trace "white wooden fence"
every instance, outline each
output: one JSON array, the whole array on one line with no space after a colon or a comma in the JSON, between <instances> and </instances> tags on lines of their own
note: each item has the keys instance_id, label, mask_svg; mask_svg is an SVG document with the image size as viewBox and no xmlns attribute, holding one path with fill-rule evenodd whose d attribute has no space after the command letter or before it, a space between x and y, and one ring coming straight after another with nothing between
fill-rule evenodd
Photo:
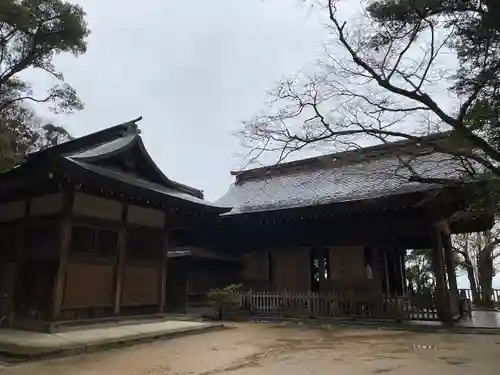
<instances>
[{"instance_id":1,"label":"white wooden fence","mask_svg":"<svg viewBox=\"0 0 500 375\"><path fill-rule=\"evenodd\" d=\"M492 297L492 301L498 305L500 305L500 289L493 289L491 299ZM473 298L471 289L459 289L459 294L464 295L464 296L472 301L473 301ZM480 294L483 292L479 291Z\"/></svg>"},{"instance_id":2,"label":"white wooden fence","mask_svg":"<svg viewBox=\"0 0 500 375\"><path fill-rule=\"evenodd\" d=\"M363 296L344 296L331 292L308 293L292 292L255 292L252 291L238 294L241 299L241 307L255 314L261 314L280 317L306 317L323 318L334 317L365 318L389 318L401 320L411 319L416 320L438 320L437 310L432 296L406 297L381 296L376 298Z\"/></svg>"}]
</instances>

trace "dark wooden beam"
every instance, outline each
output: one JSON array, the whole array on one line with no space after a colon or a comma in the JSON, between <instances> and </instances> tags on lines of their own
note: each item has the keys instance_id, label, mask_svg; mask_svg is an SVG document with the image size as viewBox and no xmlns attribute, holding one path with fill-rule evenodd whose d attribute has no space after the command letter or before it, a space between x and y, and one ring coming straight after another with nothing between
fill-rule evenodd
<instances>
[{"instance_id":1,"label":"dark wooden beam","mask_svg":"<svg viewBox=\"0 0 500 375\"><path fill-rule=\"evenodd\" d=\"M159 309L160 313L165 312L166 298L166 291L167 273L168 251L170 247L170 233L169 229L170 221L168 215L165 214L164 225L164 233L161 265L160 274L160 286L159 290L160 294L159 299L160 297Z\"/></svg>"},{"instance_id":2,"label":"dark wooden beam","mask_svg":"<svg viewBox=\"0 0 500 375\"><path fill-rule=\"evenodd\" d=\"M384 249L384 271L385 289L385 293L388 295L390 295L390 288L389 273L388 260L387 249Z\"/></svg>"},{"instance_id":3,"label":"dark wooden beam","mask_svg":"<svg viewBox=\"0 0 500 375\"><path fill-rule=\"evenodd\" d=\"M382 261L380 255L380 249L377 247L371 247L370 249L372 252L372 266L371 264L372 269L373 279L378 283L377 287L377 291L382 289L383 270L383 266Z\"/></svg>"},{"instance_id":4,"label":"dark wooden beam","mask_svg":"<svg viewBox=\"0 0 500 375\"><path fill-rule=\"evenodd\" d=\"M32 175L27 177L28 179L15 180L13 185L11 186L6 182L0 180L0 202L6 202L28 198L34 198L48 194L56 193L61 190L62 185L68 184L68 180L59 177L49 172L48 170L44 169L43 173L36 171L31 171Z\"/></svg>"},{"instance_id":5,"label":"dark wooden beam","mask_svg":"<svg viewBox=\"0 0 500 375\"><path fill-rule=\"evenodd\" d=\"M69 184L63 187L64 200L61 214L58 245L59 255L58 267L56 276L54 282L53 300L52 313L51 317L53 321L57 320L60 316L63 300L67 266L71 242L72 232L72 212L74 196L74 187Z\"/></svg>"},{"instance_id":6,"label":"dark wooden beam","mask_svg":"<svg viewBox=\"0 0 500 375\"><path fill-rule=\"evenodd\" d=\"M120 312L120 305L122 292L123 278L123 274L125 262L127 243L127 223L128 205L123 202L122 207L120 225L118 235L118 250L117 257L115 274L114 301L114 314L119 316Z\"/></svg>"},{"instance_id":7,"label":"dark wooden beam","mask_svg":"<svg viewBox=\"0 0 500 375\"><path fill-rule=\"evenodd\" d=\"M16 259L18 263L21 263L26 255L26 239L29 235L30 220L31 204L30 199L25 199L25 207L24 213L22 218L10 223L14 227L18 228L16 232L17 236L16 240L17 244L17 250Z\"/></svg>"},{"instance_id":8,"label":"dark wooden beam","mask_svg":"<svg viewBox=\"0 0 500 375\"><path fill-rule=\"evenodd\" d=\"M406 272L406 249L402 249L401 252L400 259L401 271L403 286L403 294L407 294L408 289L407 291Z\"/></svg>"}]
</instances>

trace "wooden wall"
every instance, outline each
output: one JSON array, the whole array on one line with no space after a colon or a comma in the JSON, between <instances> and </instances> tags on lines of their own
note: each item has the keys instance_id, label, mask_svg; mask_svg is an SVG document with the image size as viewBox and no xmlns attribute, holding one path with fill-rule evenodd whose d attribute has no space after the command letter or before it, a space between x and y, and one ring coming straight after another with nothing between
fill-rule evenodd
<instances>
[{"instance_id":1,"label":"wooden wall","mask_svg":"<svg viewBox=\"0 0 500 375\"><path fill-rule=\"evenodd\" d=\"M365 250L363 246L336 246L334 247L329 247L329 267L330 265L329 279L320 284L320 290L349 291L355 291L365 293L381 293L380 265L372 264L372 280L367 280L366 269L367 259L365 259ZM375 258L371 253L371 263Z\"/></svg>"},{"instance_id":2,"label":"wooden wall","mask_svg":"<svg viewBox=\"0 0 500 375\"><path fill-rule=\"evenodd\" d=\"M307 247L272 249L270 258L269 251L264 250L251 252L243 256L244 268L241 274L241 279L247 287L275 290L282 290L307 291L311 289L311 248ZM365 251L363 246L337 246L328 248L329 279L320 281L319 290L334 290L375 289L380 286L380 274L372 267L372 279L367 281L366 272Z\"/></svg>"},{"instance_id":3,"label":"wooden wall","mask_svg":"<svg viewBox=\"0 0 500 375\"><path fill-rule=\"evenodd\" d=\"M56 192L58 193L49 194L34 198L30 199L30 217L36 217L54 214L61 212L63 207L64 196L62 192Z\"/></svg>"},{"instance_id":4,"label":"wooden wall","mask_svg":"<svg viewBox=\"0 0 500 375\"><path fill-rule=\"evenodd\" d=\"M78 308L101 307L112 307L114 298L114 274L115 270L113 264L101 264L77 262L70 262L67 268L65 285L63 299L63 308Z\"/></svg>"},{"instance_id":5,"label":"wooden wall","mask_svg":"<svg viewBox=\"0 0 500 375\"><path fill-rule=\"evenodd\" d=\"M120 221L122 209L122 204L117 201L89 195L81 193L76 193L74 198L73 207L73 213L77 215L86 216L109 220Z\"/></svg>"},{"instance_id":6,"label":"wooden wall","mask_svg":"<svg viewBox=\"0 0 500 375\"><path fill-rule=\"evenodd\" d=\"M339 247L329 247L330 279L337 282L341 282L347 284L354 284L365 281L364 247L360 246L343 246Z\"/></svg>"},{"instance_id":7,"label":"wooden wall","mask_svg":"<svg viewBox=\"0 0 500 375\"><path fill-rule=\"evenodd\" d=\"M11 259L23 258L24 263L34 267L41 262L47 263L50 270L50 280L44 283L43 292L35 291L36 296L48 303L47 312L54 310L52 304L60 306L60 311L55 313L60 318L75 319L73 313L77 311L104 310L112 314L114 310L119 260L118 241L110 241L110 231L119 238L124 225L128 234L135 234L136 243L126 247L120 298L120 305L126 307L145 306L160 307L161 301L160 295L164 240L165 213L161 210L156 210L131 204L124 211L123 202L75 191L72 201L70 224L72 228L89 228L100 231L98 235L89 235L88 243L93 243L92 252L77 245L83 243L75 236L69 246L60 285L61 293L54 299L54 291L61 257L61 221L65 197L64 192L52 190L51 193L28 197L21 200L0 203L0 233L9 238L0 248L3 252L0 258ZM16 287L16 294L35 288L26 283L22 288ZM52 315L44 315L43 319L52 319ZM45 276L27 272L34 277ZM30 306L37 301L29 301ZM138 237L144 240L137 242ZM127 214L124 221L123 213ZM130 235L125 236L129 241Z\"/></svg>"},{"instance_id":8,"label":"wooden wall","mask_svg":"<svg viewBox=\"0 0 500 375\"><path fill-rule=\"evenodd\" d=\"M127 222L130 223L148 227L159 228L163 228L164 224L164 212L152 209L133 205L129 205L128 212Z\"/></svg>"},{"instance_id":9,"label":"wooden wall","mask_svg":"<svg viewBox=\"0 0 500 375\"><path fill-rule=\"evenodd\" d=\"M128 205L126 212L126 233L124 237L126 242L119 301L120 308L160 305L161 268L164 232L164 212L134 205ZM74 249L70 249L72 262L68 265L63 304L64 308L81 307L85 308L102 307L113 307L115 300L115 288L118 272L118 240L115 251L111 251L82 254L74 253ZM77 192L74 199L73 210L73 225L95 228L95 230L106 230L113 231L117 234L123 226L122 218L123 204L118 201ZM90 280L82 284L81 280Z\"/></svg>"},{"instance_id":10,"label":"wooden wall","mask_svg":"<svg viewBox=\"0 0 500 375\"><path fill-rule=\"evenodd\" d=\"M255 283L259 282L262 283L266 283L270 281L269 268L269 252L265 250L260 251L255 251L243 254L243 269L241 272L241 278L244 282Z\"/></svg>"},{"instance_id":11,"label":"wooden wall","mask_svg":"<svg viewBox=\"0 0 500 375\"><path fill-rule=\"evenodd\" d=\"M73 206L73 213L78 216L84 216L114 221L121 221L122 204L118 201L90 195L79 192L75 194ZM163 228L164 224L164 212L144 207L133 205L128 205L127 223L152 228Z\"/></svg>"},{"instance_id":12,"label":"wooden wall","mask_svg":"<svg viewBox=\"0 0 500 375\"><path fill-rule=\"evenodd\" d=\"M124 266L123 280L121 302L121 306L154 305L159 303L160 271L160 267L132 264L128 264Z\"/></svg>"},{"instance_id":13,"label":"wooden wall","mask_svg":"<svg viewBox=\"0 0 500 375\"><path fill-rule=\"evenodd\" d=\"M310 248L293 248L291 249L281 249L272 251L272 283L275 290L283 290L306 291L310 290L311 284L310 259Z\"/></svg>"},{"instance_id":14,"label":"wooden wall","mask_svg":"<svg viewBox=\"0 0 500 375\"><path fill-rule=\"evenodd\" d=\"M308 248L292 248L289 249L258 250L244 254L243 259L243 269L240 275L243 282L246 286L257 290L261 289L278 290L298 290L302 291L309 290L310 286L310 253Z\"/></svg>"},{"instance_id":15,"label":"wooden wall","mask_svg":"<svg viewBox=\"0 0 500 375\"><path fill-rule=\"evenodd\" d=\"M65 283L63 301L63 308L68 309L85 308L112 307L114 302L114 288L116 267L113 263L101 262L87 262L71 261L68 265ZM160 268L154 265L150 266L133 264L127 264L124 268L121 300L119 305L124 306L155 305L159 303L160 272Z\"/></svg>"}]
</instances>

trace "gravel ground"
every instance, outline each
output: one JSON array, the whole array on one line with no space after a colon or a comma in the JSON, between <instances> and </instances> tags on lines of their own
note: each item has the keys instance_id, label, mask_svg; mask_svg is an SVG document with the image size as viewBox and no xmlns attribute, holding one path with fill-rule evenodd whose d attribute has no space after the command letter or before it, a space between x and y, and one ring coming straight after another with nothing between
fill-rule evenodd
<instances>
[{"instance_id":1,"label":"gravel ground","mask_svg":"<svg viewBox=\"0 0 500 375\"><path fill-rule=\"evenodd\" d=\"M235 328L210 333L66 358L26 363L0 368L0 375L94 375L98 374L115 375L205 375L224 374L255 375L260 374L273 375L334 374L395 374L416 375L427 374L456 375L463 374L498 375L500 370L500 335L466 335L439 333L423 333L357 328L310 328L287 324L249 324L236 324Z\"/></svg>"}]
</instances>

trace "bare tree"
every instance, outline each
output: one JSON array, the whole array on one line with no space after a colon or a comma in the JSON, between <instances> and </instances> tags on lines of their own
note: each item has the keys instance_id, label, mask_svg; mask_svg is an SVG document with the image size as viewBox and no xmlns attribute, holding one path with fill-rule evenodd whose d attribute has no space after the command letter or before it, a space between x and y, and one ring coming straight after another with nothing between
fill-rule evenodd
<instances>
[{"instance_id":1,"label":"bare tree","mask_svg":"<svg viewBox=\"0 0 500 375\"><path fill-rule=\"evenodd\" d=\"M494 1L466 0L379 0L363 2L363 9L356 21L345 21L353 4L352 0L328 0L318 8L326 14L333 42L326 47L326 57L319 61L314 70L282 81L271 93L271 99L265 112L245 123L241 135L251 150L249 154L252 161L266 152L278 152L278 163L294 152L319 145L338 151L355 148L370 143L407 139L419 144L423 136L438 131L451 130L449 142L431 145L435 150L463 160L464 172L476 178L483 178L485 171L490 176L500 177L500 151L497 133L500 121L500 27L491 20L500 15L499 8ZM425 182L421 176L412 176L417 180Z\"/></svg>"},{"instance_id":2,"label":"bare tree","mask_svg":"<svg viewBox=\"0 0 500 375\"><path fill-rule=\"evenodd\" d=\"M498 260L500 256L500 229L498 225L489 231L455 235L453 239L453 248L457 256L459 267L466 271L472 293L473 301L476 305L492 306L492 296L493 292L492 283L494 276L498 274Z\"/></svg>"}]
</instances>

